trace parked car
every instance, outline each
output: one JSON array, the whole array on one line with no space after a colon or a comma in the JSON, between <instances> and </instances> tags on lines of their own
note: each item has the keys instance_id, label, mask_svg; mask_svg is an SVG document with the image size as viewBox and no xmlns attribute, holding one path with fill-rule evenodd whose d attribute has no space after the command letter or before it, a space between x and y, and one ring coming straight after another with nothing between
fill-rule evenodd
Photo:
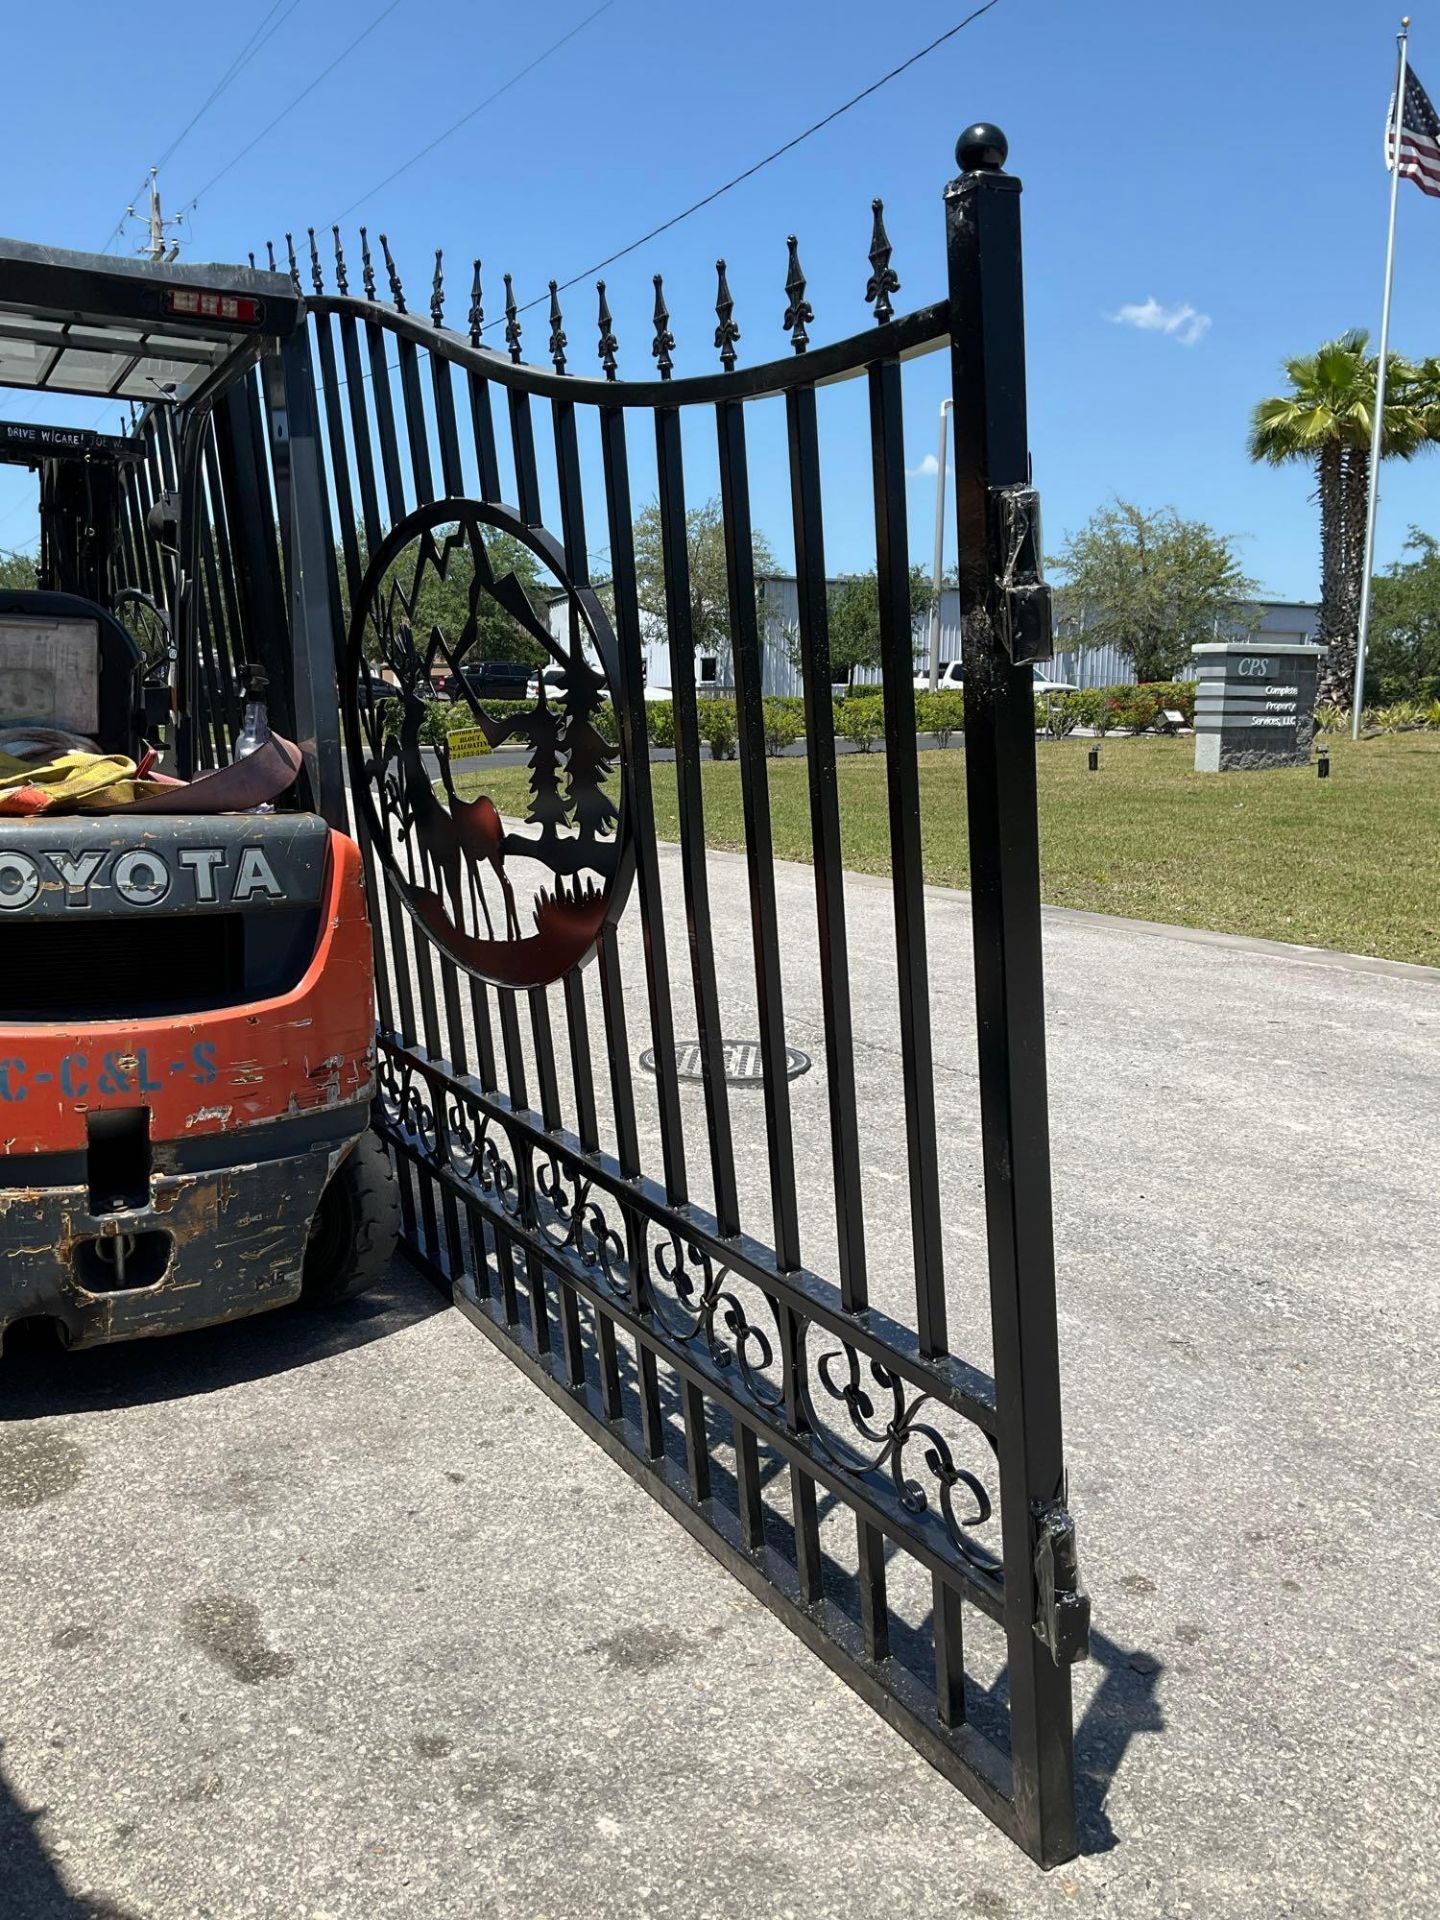
<instances>
[{"instance_id":1,"label":"parked car","mask_svg":"<svg viewBox=\"0 0 1440 1920\"><path fill-rule=\"evenodd\" d=\"M553 697L563 692L564 682L564 670L556 665L532 673L526 685L525 698L533 700L539 698L541 683L543 683L548 697Z\"/></svg>"},{"instance_id":2,"label":"parked car","mask_svg":"<svg viewBox=\"0 0 1440 1920\"><path fill-rule=\"evenodd\" d=\"M562 667L546 667L541 673L533 674L526 687L526 697L530 699L538 698L540 681L543 677L548 694L557 694L563 692L566 672ZM646 702L669 702L672 698L672 689L668 687L652 686L646 674L644 682L643 697Z\"/></svg>"},{"instance_id":3,"label":"parked car","mask_svg":"<svg viewBox=\"0 0 1440 1920\"><path fill-rule=\"evenodd\" d=\"M531 669L523 663L484 661L462 667L462 674L470 694L477 699L524 701L527 696L531 678Z\"/></svg>"},{"instance_id":4,"label":"parked car","mask_svg":"<svg viewBox=\"0 0 1440 1920\"><path fill-rule=\"evenodd\" d=\"M1050 694L1077 691L1076 684L1049 678L1042 663L1035 663L1033 669L1035 694L1040 697ZM964 670L963 661L941 662L937 683L938 690L963 690ZM918 690L929 690L929 674L925 671L914 675L914 687Z\"/></svg>"}]
</instances>

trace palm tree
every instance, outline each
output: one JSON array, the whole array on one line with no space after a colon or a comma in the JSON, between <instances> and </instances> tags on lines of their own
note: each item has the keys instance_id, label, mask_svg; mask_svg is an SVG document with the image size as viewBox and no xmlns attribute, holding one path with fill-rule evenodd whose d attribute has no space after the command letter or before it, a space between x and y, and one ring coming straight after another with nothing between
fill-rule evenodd
<instances>
[{"instance_id":1,"label":"palm tree","mask_svg":"<svg viewBox=\"0 0 1440 1920\"><path fill-rule=\"evenodd\" d=\"M1253 412L1248 447L1252 459L1278 465L1299 460L1316 467L1321 525L1321 588L1319 641L1329 649L1320 691L1322 700L1349 705L1357 650L1372 428L1378 356L1368 355L1368 334L1358 328L1322 345L1315 353L1285 361L1290 392L1260 401ZM1386 403L1382 428L1382 455L1408 459L1440 436L1440 361L1412 362L1395 352L1387 355Z\"/></svg>"}]
</instances>

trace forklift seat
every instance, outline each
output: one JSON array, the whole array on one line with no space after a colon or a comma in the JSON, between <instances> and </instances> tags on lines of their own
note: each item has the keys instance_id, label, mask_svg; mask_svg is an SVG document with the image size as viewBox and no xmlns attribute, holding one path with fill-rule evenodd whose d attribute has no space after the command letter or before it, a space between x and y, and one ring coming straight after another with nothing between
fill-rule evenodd
<instances>
[{"instance_id":1,"label":"forklift seat","mask_svg":"<svg viewBox=\"0 0 1440 1920\"><path fill-rule=\"evenodd\" d=\"M117 619L98 604L69 593L17 590L0 592L0 726L30 721L89 738L102 751L137 758L144 728L140 648Z\"/></svg>"}]
</instances>

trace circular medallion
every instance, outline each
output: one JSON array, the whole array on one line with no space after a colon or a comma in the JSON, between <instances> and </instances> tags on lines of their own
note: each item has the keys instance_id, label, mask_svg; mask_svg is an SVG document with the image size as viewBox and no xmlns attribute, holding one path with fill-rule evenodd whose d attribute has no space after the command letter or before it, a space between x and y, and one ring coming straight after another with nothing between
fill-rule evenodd
<instances>
[{"instance_id":1,"label":"circular medallion","mask_svg":"<svg viewBox=\"0 0 1440 1920\"><path fill-rule=\"evenodd\" d=\"M468 500L444 500L418 510L395 527L370 562L352 613L345 666L344 711L354 796L378 859L403 903L439 948L472 974L498 985L524 989L557 981L589 957L602 927L619 916L632 875L620 750L607 735L605 709L619 675L612 626L592 590L571 580L556 542L505 507ZM525 798L502 811L485 791L485 761L475 778L455 774L448 737L433 719L440 680L465 707L481 752L499 750L525 773Z\"/></svg>"}]
</instances>

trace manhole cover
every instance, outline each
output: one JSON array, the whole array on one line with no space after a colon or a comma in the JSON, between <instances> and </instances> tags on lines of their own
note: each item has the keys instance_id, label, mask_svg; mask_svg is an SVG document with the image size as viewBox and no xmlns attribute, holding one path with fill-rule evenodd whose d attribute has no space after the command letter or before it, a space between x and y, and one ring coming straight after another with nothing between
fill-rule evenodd
<instances>
[{"instance_id":1,"label":"manhole cover","mask_svg":"<svg viewBox=\"0 0 1440 1920\"><path fill-rule=\"evenodd\" d=\"M759 1087L763 1084L762 1050L758 1040L722 1041L725 1082L730 1085ZM680 1080L703 1081L702 1051L698 1040L676 1043L674 1051L677 1076ZM786 1078L794 1079L807 1071L812 1064L809 1055L794 1047L786 1046ZM656 1055L654 1049L646 1049L640 1056L641 1068L652 1073L656 1072Z\"/></svg>"}]
</instances>

